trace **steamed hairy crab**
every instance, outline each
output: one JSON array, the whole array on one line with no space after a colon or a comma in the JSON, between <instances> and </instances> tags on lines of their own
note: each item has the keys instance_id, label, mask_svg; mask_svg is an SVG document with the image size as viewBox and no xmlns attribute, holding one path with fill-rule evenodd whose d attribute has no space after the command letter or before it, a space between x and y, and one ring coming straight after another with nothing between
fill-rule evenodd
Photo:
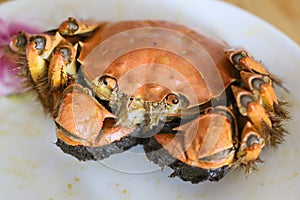
<instances>
[{"instance_id":1,"label":"steamed hairy crab","mask_svg":"<svg viewBox=\"0 0 300 200\"><path fill-rule=\"evenodd\" d=\"M57 144L63 151L72 155L81 160L98 160L126 150L135 145L142 144L149 159L160 166L168 166L175 170L171 176L178 176L182 179L196 183L206 180L215 181L219 180L231 169L244 166L247 172L254 167L257 161L261 161L260 154L265 145L275 145L283 141L285 131L281 122L289 118L288 113L283 109L284 103L278 100L273 88L274 82L281 86L280 81L268 71L244 49L233 49L225 43L196 32L186 27L166 21L141 21L107 22L85 21L69 18L56 29L35 35L22 32L15 36L9 46L10 52L18 62L22 62L23 75L27 78L27 85L36 92L42 105L55 121L58 139Z\"/></svg>"}]
</instances>

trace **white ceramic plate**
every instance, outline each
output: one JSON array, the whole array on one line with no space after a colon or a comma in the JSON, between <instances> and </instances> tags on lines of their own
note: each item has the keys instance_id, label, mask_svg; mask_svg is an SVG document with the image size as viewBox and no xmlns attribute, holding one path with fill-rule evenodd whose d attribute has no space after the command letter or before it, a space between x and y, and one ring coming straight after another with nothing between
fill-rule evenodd
<instances>
[{"instance_id":1,"label":"white ceramic plate","mask_svg":"<svg viewBox=\"0 0 300 200\"><path fill-rule=\"evenodd\" d=\"M270 71L280 76L291 91L287 96L279 89L280 97L291 101L291 112L293 119L288 123L287 127L291 134L286 137L287 141L276 149L266 149L262 156L266 163L259 165L260 172L252 174L246 178L241 170L229 174L218 183L211 183L207 182L196 185L184 182L179 179L168 178L169 169L159 170L146 159L138 147L124 154L117 155L101 162L80 162L68 155L64 154L53 144L56 140L53 123L49 118L45 117L39 104L33 102L31 97L18 97L0 98L0 111L1 115L0 124L0 199L39 199L50 200L87 199L91 200L102 199L211 199L299 199L300 171L300 147L299 143L300 99L299 85L300 65L300 48L287 37L265 22L241 10L219 1L179 0L142 0L91 0L87 1L73 0L38 1L29 0L6 3L0 6L0 17L6 20L13 20L30 24L46 30L56 27L63 20L70 16L78 18L92 18L104 20L147 19L165 19L184 24L208 34L226 41L233 46L241 46L246 48L258 59L263 61Z\"/></svg>"}]
</instances>

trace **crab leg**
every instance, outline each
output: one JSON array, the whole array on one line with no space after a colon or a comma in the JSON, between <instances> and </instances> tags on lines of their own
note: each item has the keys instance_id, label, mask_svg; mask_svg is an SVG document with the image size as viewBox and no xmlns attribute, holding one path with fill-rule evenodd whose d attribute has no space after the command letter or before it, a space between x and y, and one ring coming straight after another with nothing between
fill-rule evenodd
<instances>
[{"instance_id":1,"label":"crab leg","mask_svg":"<svg viewBox=\"0 0 300 200\"><path fill-rule=\"evenodd\" d=\"M28 69L30 72L31 77L33 81L33 82L38 83L40 79L41 79L46 76L47 72L46 73L47 66L47 62L41 55L45 49L46 42L46 38L37 36L30 38L30 42L27 48L27 57Z\"/></svg>"},{"instance_id":2,"label":"crab leg","mask_svg":"<svg viewBox=\"0 0 300 200\"><path fill-rule=\"evenodd\" d=\"M231 50L233 49L226 51L228 58L233 65L239 70L242 70L250 72L268 76L269 77L277 84L285 90L288 91L283 85L281 80L277 77L267 71L262 63L252 58L247 51L243 50Z\"/></svg>"},{"instance_id":3,"label":"crab leg","mask_svg":"<svg viewBox=\"0 0 300 200\"><path fill-rule=\"evenodd\" d=\"M269 73L261 63L255 60L251 57L249 56L248 52L247 52L243 50L229 50L228 52L227 50L228 56L228 57L231 62L237 69L242 70L248 71L265 75L270 75Z\"/></svg>"},{"instance_id":4,"label":"crab leg","mask_svg":"<svg viewBox=\"0 0 300 200\"><path fill-rule=\"evenodd\" d=\"M289 116L288 112L283 109L282 106L285 103L278 101L278 100L273 87L271 78L267 76L258 74L248 73L250 72L241 71L240 74L242 79L247 86L257 98L261 101L262 105L266 108L270 115L274 115L275 113L276 118L283 119L287 119L290 117Z\"/></svg>"},{"instance_id":5,"label":"crab leg","mask_svg":"<svg viewBox=\"0 0 300 200\"><path fill-rule=\"evenodd\" d=\"M262 64L251 57L248 52L241 50L229 50L227 53L228 58L233 65L240 71L240 76L243 82L240 87L232 86L232 90L236 100L238 108L241 114L242 115L248 117L265 140L265 141L274 145L283 140L283 134L285 131L280 123L283 120L289 118L289 113L282 108L283 103L278 101L278 100L273 87L272 82L273 81L282 86L281 81L269 73ZM242 88L244 83L248 89Z\"/></svg>"},{"instance_id":6,"label":"crab leg","mask_svg":"<svg viewBox=\"0 0 300 200\"><path fill-rule=\"evenodd\" d=\"M237 102L237 105L242 116L248 116L252 122L260 131L261 130L262 130L266 124L270 128L272 125L271 121L267 112L264 107L260 104L257 98L249 91L239 87L235 86L231 86L234 95Z\"/></svg>"},{"instance_id":7,"label":"crab leg","mask_svg":"<svg viewBox=\"0 0 300 200\"><path fill-rule=\"evenodd\" d=\"M96 23L93 21L80 21L74 18L70 17L65 21L60 24L58 31L60 34L68 36L75 35L83 34L91 32L98 28L99 24L100 23Z\"/></svg>"},{"instance_id":8,"label":"crab leg","mask_svg":"<svg viewBox=\"0 0 300 200\"><path fill-rule=\"evenodd\" d=\"M275 145L280 142L284 140L283 137L283 133L286 132L281 126L280 123L276 122L276 123L272 122L271 117L267 110L262 106L257 98L249 91L245 89L236 86L232 86L232 90L237 103L238 108L241 115L249 118L250 122L251 121L262 137L268 144Z\"/></svg>"},{"instance_id":9,"label":"crab leg","mask_svg":"<svg viewBox=\"0 0 300 200\"><path fill-rule=\"evenodd\" d=\"M271 79L267 76L262 75L258 74L248 73L250 72L241 71L240 73L242 80L246 83L248 88L259 98L262 100L262 104L266 107L267 110L274 112L274 104L279 105L278 100L273 87Z\"/></svg>"},{"instance_id":10,"label":"crab leg","mask_svg":"<svg viewBox=\"0 0 300 200\"><path fill-rule=\"evenodd\" d=\"M234 168L236 168L240 166L244 166L246 169L246 173L249 173L251 169L256 169L256 165L255 162L261 161L260 156L262 150L265 145L265 141L254 126L249 120L245 125L242 132L241 137L238 153L237 151L237 160L234 164Z\"/></svg>"},{"instance_id":11,"label":"crab leg","mask_svg":"<svg viewBox=\"0 0 300 200\"><path fill-rule=\"evenodd\" d=\"M26 54L30 74L34 82L37 82L43 77L47 74L47 60L50 56L54 48L62 41L62 37L58 34L54 37L53 37L43 34L39 35L38 35L30 37L30 41L27 47Z\"/></svg>"},{"instance_id":12,"label":"crab leg","mask_svg":"<svg viewBox=\"0 0 300 200\"><path fill-rule=\"evenodd\" d=\"M29 42L29 37L30 39L31 35L23 31L20 31L17 35L13 37L12 41L10 42L9 47L12 51L20 55L26 55L26 49Z\"/></svg>"},{"instance_id":13,"label":"crab leg","mask_svg":"<svg viewBox=\"0 0 300 200\"><path fill-rule=\"evenodd\" d=\"M70 45L62 45L56 48L53 54L49 64L48 71L48 81L51 89L54 90L61 88L67 84L68 79L73 78L71 79L75 79L77 70L76 63L76 59L77 43L74 47Z\"/></svg>"}]
</instances>

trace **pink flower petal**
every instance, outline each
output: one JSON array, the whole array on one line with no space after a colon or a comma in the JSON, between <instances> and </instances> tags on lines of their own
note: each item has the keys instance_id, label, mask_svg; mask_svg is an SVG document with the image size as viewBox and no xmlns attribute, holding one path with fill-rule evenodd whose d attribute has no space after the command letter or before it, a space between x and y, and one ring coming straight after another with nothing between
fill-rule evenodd
<instances>
[{"instance_id":1,"label":"pink flower petal","mask_svg":"<svg viewBox=\"0 0 300 200\"><path fill-rule=\"evenodd\" d=\"M7 57L3 51L3 47L9 44L12 38L12 36L16 35L20 30L30 33L39 33L38 29L28 26L24 24L12 22L6 22L2 19L0 19L0 96L5 96L13 93L17 93L22 92L22 88L21 86L22 82L22 78L16 78L17 73L18 75L18 71L16 68L16 64Z\"/></svg>"}]
</instances>

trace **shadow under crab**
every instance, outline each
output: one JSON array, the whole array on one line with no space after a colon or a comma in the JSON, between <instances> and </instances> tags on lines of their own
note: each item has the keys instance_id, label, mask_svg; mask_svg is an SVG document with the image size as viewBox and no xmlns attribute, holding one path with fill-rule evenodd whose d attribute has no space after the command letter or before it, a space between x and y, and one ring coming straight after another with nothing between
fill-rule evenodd
<instances>
[{"instance_id":1,"label":"shadow under crab","mask_svg":"<svg viewBox=\"0 0 300 200\"><path fill-rule=\"evenodd\" d=\"M137 138L129 136L127 136L119 140L107 145L96 147L92 147L81 145L74 146L66 144L65 142L59 139L57 140L56 144L63 152L71 155L81 161L94 160L101 160L107 158L112 155L117 153L121 153L129 149L134 146L135 146L139 143Z\"/></svg>"}]
</instances>

